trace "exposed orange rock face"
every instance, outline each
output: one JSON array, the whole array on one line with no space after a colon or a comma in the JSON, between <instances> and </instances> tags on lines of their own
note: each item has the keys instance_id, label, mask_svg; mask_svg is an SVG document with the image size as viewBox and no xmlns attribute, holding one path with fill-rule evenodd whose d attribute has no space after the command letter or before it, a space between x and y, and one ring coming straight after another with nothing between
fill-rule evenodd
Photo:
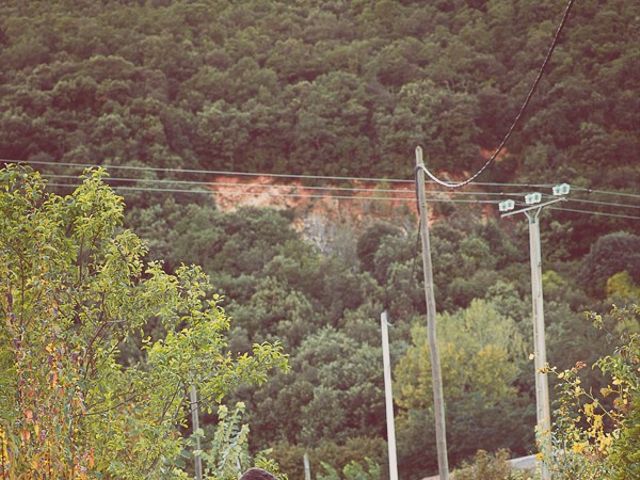
<instances>
[{"instance_id":1,"label":"exposed orange rock face","mask_svg":"<svg viewBox=\"0 0 640 480\"><path fill-rule=\"evenodd\" d=\"M326 183L312 186L305 185L300 181L289 181L275 177L258 176L213 178L210 187L219 210L232 211L241 207L266 207L293 211L293 228L315 244L322 250L328 251L334 249L336 243L353 243L358 231L376 221L386 221L399 225L412 225L417 217L417 212L414 187L412 182L381 185L373 182L356 182L340 185Z\"/></svg>"},{"instance_id":2,"label":"exposed orange rock face","mask_svg":"<svg viewBox=\"0 0 640 480\"><path fill-rule=\"evenodd\" d=\"M348 187L328 184L308 186L299 181L281 181L275 177L260 176L242 177L215 177L211 183L210 188L213 193L217 206L223 211L230 211L242 207L267 207L281 209L291 209L298 213L314 211L321 211L330 216L336 216L332 212L337 212L339 217L357 221L370 216L382 217L396 215L399 208L405 213L416 213L415 191L412 182L383 185L370 182L353 182Z\"/></svg>"},{"instance_id":3,"label":"exposed orange rock face","mask_svg":"<svg viewBox=\"0 0 640 480\"><path fill-rule=\"evenodd\" d=\"M345 243L349 237L352 241L366 227L377 221L385 221L400 226L407 231L416 225L418 216L415 189L413 181L386 183L356 181L348 183L337 183L317 182L313 185L305 185L303 181L271 176L248 175L244 176L220 176L212 178L209 187L220 211L233 211L242 207L272 208L292 211L292 224L295 230L324 250L331 250L336 241ZM482 218L493 216L494 205L480 206ZM430 193L441 199L453 198L450 193L437 188ZM437 219L434 210L430 209L430 224ZM482 152L489 156L491 152Z\"/></svg>"},{"instance_id":4,"label":"exposed orange rock face","mask_svg":"<svg viewBox=\"0 0 640 480\"><path fill-rule=\"evenodd\" d=\"M400 212L404 215L418 215L415 194L415 187L412 181L380 183L364 181L355 181L348 184L331 184L324 181L312 186L306 185L301 181L275 176L245 175L247 176L218 176L211 179L210 189L213 193L217 206L223 211L231 211L241 207L267 207L279 209L289 209L294 211L294 218L315 213L330 218L358 223L368 218L383 219L396 217ZM464 180L470 172L461 172L461 179L446 172L437 172L440 177L455 181ZM480 148L480 157L486 160L493 154L494 150ZM505 147L497 157L496 161L503 161L509 153Z\"/></svg>"}]
</instances>

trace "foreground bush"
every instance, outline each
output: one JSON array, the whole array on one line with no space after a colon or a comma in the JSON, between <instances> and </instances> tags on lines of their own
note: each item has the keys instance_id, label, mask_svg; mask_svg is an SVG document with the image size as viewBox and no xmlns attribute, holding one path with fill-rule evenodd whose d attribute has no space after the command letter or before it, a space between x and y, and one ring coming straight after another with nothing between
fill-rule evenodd
<instances>
[{"instance_id":1,"label":"foreground bush","mask_svg":"<svg viewBox=\"0 0 640 480\"><path fill-rule=\"evenodd\" d=\"M517 471L512 469L509 463L509 452L506 450L500 450L494 456L482 450L479 450L471 463L464 463L460 469L455 471L453 476L454 480L533 480L533 474L526 472Z\"/></svg>"},{"instance_id":2,"label":"foreground bush","mask_svg":"<svg viewBox=\"0 0 640 480\"><path fill-rule=\"evenodd\" d=\"M552 457L546 460L554 479L609 480L626 480L640 478L640 336L638 332L640 325L640 307L635 305L619 309L615 308L605 317L594 315L595 323L601 327L611 328L621 335L622 344L613 354L601 358L592 366L608 378L609 383L595 392L582 386L581 372L587 365L579 362L574 368L560 372L551 370L561 380L559 406L557 410L553 439L554 445Z\"/></svg>"},{"instance_id":3,"label":"foreground bush","mask_svg":"<svg viewBox=\"0 0 640 480\"><path fill-rule=\"evenodd\" d=\"M185 443L181 430L186 426L187 389L195 383L202 397L219 401L236 385L245 381L263 383L272 367L286 368L286 359L278 345L267 344L253 345L253 354L233 358L227 351L228 320L201 269L181 266L174 275L165 273L160 263L145 264L145 246L133 232L122 229L123 203L103 181L104 171L89 172L71 195L59 196L45 192L45 183L38 174L18 168L0 169L0 368L0 470L4 478L55 479L129 479L184 478L186 474L174 465ZM126 366L118 354L122 348L138 350Z\"/></svg>"}]
</instances>

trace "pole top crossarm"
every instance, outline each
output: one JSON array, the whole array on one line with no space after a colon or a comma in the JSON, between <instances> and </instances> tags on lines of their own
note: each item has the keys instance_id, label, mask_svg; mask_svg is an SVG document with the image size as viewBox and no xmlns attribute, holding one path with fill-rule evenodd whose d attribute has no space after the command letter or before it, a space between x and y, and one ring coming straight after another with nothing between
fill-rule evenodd
<instances>
[{"instance_id":1,"label":"pole top crossarm","mask_svg":"<svg viewBox=\"0 0 640 480\"><path fill-rule=\"evenodd\" d=\"M529 212L529 211L543 208L543 207L551 205L560 202L566 201L568 199L565 197L560 197L543 203L537 204L520 209L507 212L500 214L501 218L511 216L516 214Z\"/></svg>"}]
</instances>

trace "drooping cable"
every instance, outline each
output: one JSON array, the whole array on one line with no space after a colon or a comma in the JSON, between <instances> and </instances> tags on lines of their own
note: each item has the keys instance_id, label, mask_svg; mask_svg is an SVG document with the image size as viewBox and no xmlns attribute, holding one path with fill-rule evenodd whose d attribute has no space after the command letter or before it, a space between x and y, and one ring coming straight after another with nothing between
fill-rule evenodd
<instances>
[{"instance_id":1,"label":"drooping cable","mask_svg":"<svg viewBox=\"0 0 640 480\"><path fill-rule=\"evenodd\" d=\"M422 167L426 175L432 180L438 184L448 188L460 188L472 182L486 170L495 160L503 149L521 119L533 96L556 47L561 33L565 25L575 0L569 0L565 8L563 16L542 64L534 81L531 86L525 99L507 132L497 148L485 163L471 176L465 180L460 182L449 182L440 179L435 175L426 167Z\"/></svg>"}]
</instances>

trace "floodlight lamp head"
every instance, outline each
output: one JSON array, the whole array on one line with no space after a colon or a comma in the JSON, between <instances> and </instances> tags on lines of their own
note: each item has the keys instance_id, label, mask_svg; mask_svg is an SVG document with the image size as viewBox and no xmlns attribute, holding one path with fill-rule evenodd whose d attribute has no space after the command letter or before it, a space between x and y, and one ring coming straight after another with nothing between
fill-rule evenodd
<instances>
[{"instance_id":1,"label":"floodlight lamp head","mask_svg":"<svg viewBox=\"0 0 640 480\"><path fill-rule=\"evenodd\" d=\"M540 203L542 199L542 194L538 192L534 192L529 194L525 195L525 203L528 205L534 205Z\"/></svg>"},{"instance_id":2,"label":"floodlight lamp head","mask_svg":"<svg viewBox=\"0 0 640 480\"><path fill-rule=\"evenodd\" d=\"M515 203L513 200L509 199L504 201L499 202L499 211L501 212L505 212L513 210L515 207Z\"/></svg>"},{"instance_id":3,"label":"floodlight lamp head","mask_svg":"<svg viewBox=\"0 0 640 480\"><path fill-rule=\"evenodd\" d=\"M570 185L566 183L564 183L553 186L552 190L554 196L559 196L568 195L570 191Z\"/></svg>"}]
</instances>

